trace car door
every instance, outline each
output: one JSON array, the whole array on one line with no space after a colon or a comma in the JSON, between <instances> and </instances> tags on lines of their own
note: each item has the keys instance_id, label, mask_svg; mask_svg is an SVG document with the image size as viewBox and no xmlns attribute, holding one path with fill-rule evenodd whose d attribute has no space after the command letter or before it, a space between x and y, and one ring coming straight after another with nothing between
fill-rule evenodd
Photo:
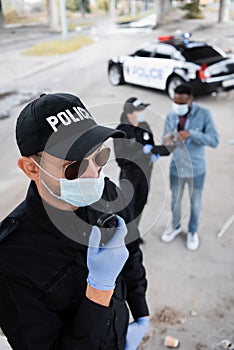
<instances>
[{"instance_id":1,"label":"car door","mask_svg":"<svg viewBox=\"0 0 234 350\"><path fill-rule=\"evenodd\" d=\"M124 78L126 82L128 82L148 87L155 88L163 90L166 88L166 84L168 76L173 72L174 68L181 65L178 61L174 59L176 49L173 46L159 43L159 44L148 47L138 51L132 56L128 56L125 61L124 68Z\"/></svg>"},{"instance_id":2,"label":"car door","mask_svg":"<svg viewBox=\"0 0 234 350\"><path fill-rule=\"evenodd\" d=\"M158 73L153 69L152 71L152 60L151 56L152 56L155 50L155 45L150 45L150 44L135 52L135 53L127 57L124 62L123 69L124 78L125 82L139 85L148 87L150 84L150 77L153 73L155 75Z\"/></svg>"},{"instance_id":3,"label":"car door","mask_svg":"<svg viewBox=\"0 0 234 350\"><path fill-rule=\"evenodd\" d=\"M177 58L176 60L176 58L178 51L171 45L160 43L157 46L152 58L151 57L152 63L152 67L156 68L161 71L159 73L156 79L153 75L152 77L149 86L153 88L164 90L166 89L166 85L168 77L172 74L175 69L178 68L182 67L184 63Z\"/></svg>"}]
</instances>

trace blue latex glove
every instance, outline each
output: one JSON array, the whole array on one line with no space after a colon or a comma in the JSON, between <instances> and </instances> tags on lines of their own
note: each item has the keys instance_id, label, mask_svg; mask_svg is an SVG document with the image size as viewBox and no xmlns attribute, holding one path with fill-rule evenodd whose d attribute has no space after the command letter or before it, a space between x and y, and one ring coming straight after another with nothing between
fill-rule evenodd
<instances>
[{"instance_id":1,"label":"blue latex glove","mask_svg":"<svg viewBox=\"0 0 234 350\"><path fill-rule=\"evenodd\" d=\"M160 158L160 154L152 154L150 158L150 160L153 164L154 163Z\"/></svg>"},{"instance_id":2,"label":"blue latex glove","mask_svg":"<svg viewBox=\"0 0 234 350\"><path fill-rule=\"evenodd\" d=\"M144 144L143 151L144 154L149 154L151 151L153 147L153 145L147 144L145 146Z\"/></svg>"},{"instance_id":3,"label":"blue latex glove","mask_svg":"<svg viewBox=\"0 0 234 350\"><path fill-rule=\"evenodd\" d=\"M124 242L124 238L127 233L127 228L123 219L118 216L118 226L114 235L110 241L104 246L100 247L101 234L100 230L97 226L93 226L90 237L89 242L89 247L87 253L87 264L89 271L87 281L90 286L96 289L101 290L110 290L114 289L116 279L123 267L129 255L128 249L126 247Z\"/></svg>"},{"instance_id":4,"label":"blue latex glove","mask_svg":"<svg viewBox=\"0 0 234 350\"><path fill-rule=\"evenodd\" d=\"M148 328L149 324L149 318L147 317L142 317L140 318L139 318L134 322L129 323L128 328L127 335L126 339L125 350L136 350L139 345L141 342Z\"/></svg>"}]
</instances>

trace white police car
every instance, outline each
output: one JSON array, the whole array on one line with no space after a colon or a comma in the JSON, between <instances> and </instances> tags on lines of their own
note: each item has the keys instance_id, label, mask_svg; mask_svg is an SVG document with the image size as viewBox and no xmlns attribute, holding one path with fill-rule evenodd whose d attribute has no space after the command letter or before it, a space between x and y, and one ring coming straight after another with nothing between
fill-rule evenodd
<instances>
[{"instance_id":1,"label":"white police car","mask_svg":"<svg viewBox=\"0 0 234 350\"><path fill-rule=\"evenodd\" d=\"M116 57L109 60L108 65L108 76L111 84L115 86L125 83L129 83L167 91L168 95L172 98L176 86L185 82L191 84L195 95L217 92L234 88L234 62L233 58L227 56L223 51L204 42L190 41L191 33L185 33L181 36L167 36L161 37L154 41L148 43L131 55Z\"/></svg>"}]
</instances>

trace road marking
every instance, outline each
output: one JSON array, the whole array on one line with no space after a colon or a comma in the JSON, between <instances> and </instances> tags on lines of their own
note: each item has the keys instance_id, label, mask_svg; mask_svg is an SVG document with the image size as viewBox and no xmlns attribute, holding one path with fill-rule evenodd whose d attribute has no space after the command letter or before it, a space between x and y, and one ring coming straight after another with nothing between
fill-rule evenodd
<instances>
[{"instance_id":1,"label":"road marking","mask_svg":"<svg viewBox=\"0 0 234 350\"><path fill-rule=\"evenodd\" d=\"M234 213L224 224L222 228L220 230L217 235L218 238L221 238L224 234L229 228L232 224L234 220Z\"/></svg>"}]
</instances>

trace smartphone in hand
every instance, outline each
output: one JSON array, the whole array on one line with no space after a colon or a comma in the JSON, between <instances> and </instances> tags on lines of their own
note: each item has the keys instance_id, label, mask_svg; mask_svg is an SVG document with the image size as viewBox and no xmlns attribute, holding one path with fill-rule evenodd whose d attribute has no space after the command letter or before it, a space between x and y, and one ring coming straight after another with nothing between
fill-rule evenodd
<instances>
[{"instance_id":1,"label":"smartphone in hand","mask_svg":"<svg viewBox=\"0 0 234 350\"><path fill-rule=\"evenodd\" d=\"M151 152L154 154L159 154L161 156L166 156L170 155L170 153L174 151L174 149L178 146L173 144L174 145L156 145L152 148Z\"/></svg>"}]
</instances>

